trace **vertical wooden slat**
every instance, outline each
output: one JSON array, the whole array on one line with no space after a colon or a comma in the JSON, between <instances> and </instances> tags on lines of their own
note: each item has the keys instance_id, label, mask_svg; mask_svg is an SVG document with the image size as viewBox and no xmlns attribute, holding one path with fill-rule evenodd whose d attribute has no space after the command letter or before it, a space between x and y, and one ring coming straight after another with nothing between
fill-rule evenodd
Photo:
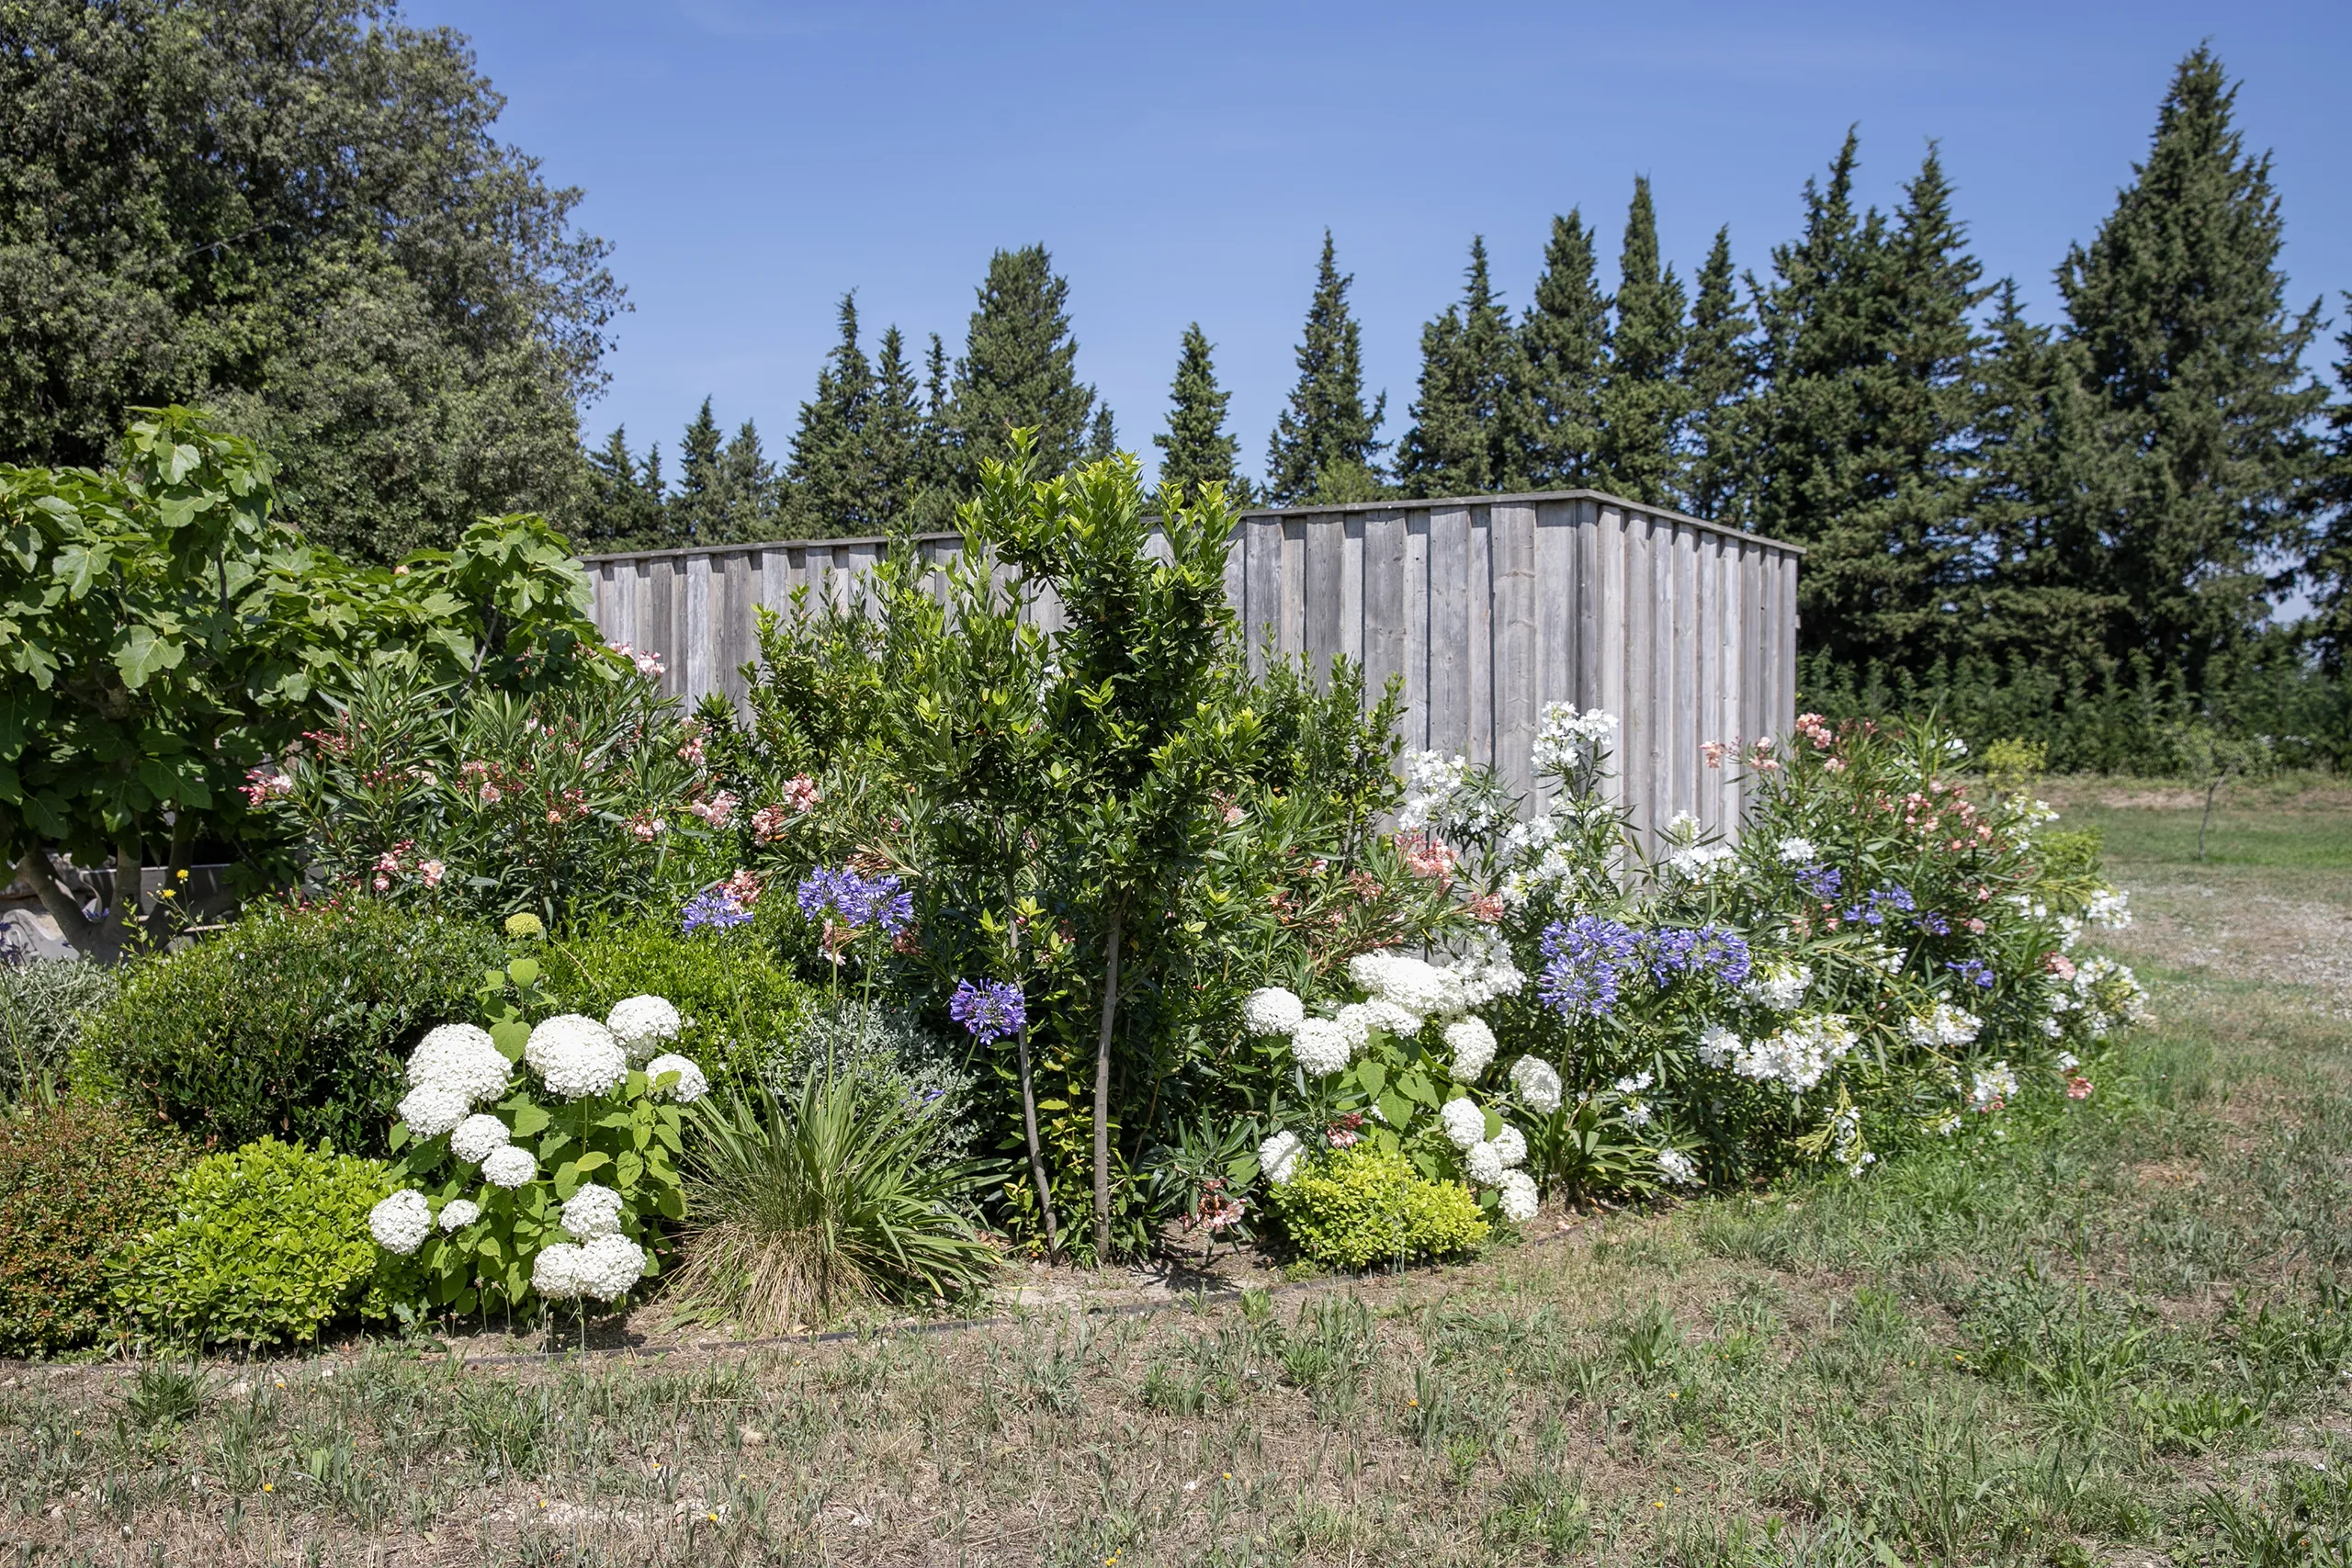
<instances>
[{"instance_id":1,"label":"vertical wooden slat","mask_svg":"<svg viewBox=\"0 0 2352 1568\"><path fill-rule=\"evenodd\" d=\"M1365 658L1364 613L1365 538L1366 520L1361 513L1348 513L1335 525L1340 537L1339 639L1338 652L1361 667Z\"/></svg>"},{"instance_id":2,"label":"vertical wooden slat","mask_svg":"<svg viewBox=\"0 0 2352 1568\"><path fill-rule=\"evenodd\" d=\"M1538 518L1535 506L1498 502L1491 507L1489 545L1492 578L1492 667L1494 754L1498 773L1510 788L1525 796L1534 785L1530 761L1544 671L1539 621Z\"/></svg>"},{"instance_id":3,"label":"vertical wooden slat","mask_svg":"<svg viewBox=\"0 0 2352 1568\"><path fill-rule=\"evenodd\" d=\"M1447 508L1429 513L1429 748L1449 756L1468 752L1471 724L1470 697L1470 565L1471 513L1466 508Z\"/></svg>"},{"instance_id":4,"label":"vertical wooden slat","mask_svg":"<svg viewBox=\"0 0 2352 1568\"><path fill-rule=\"evenodd\" d=\"M1594 573L1595 678L1592 699L1584 705L1615 715L1621 722L1616 740L1615 763L1605 795L1620 805L1627 798L1625 769L1631 764L1632 742L1627 728L1628 584L1628 536L1626 514L1622 507L1603 503L1600 508L1592 543Z\"/></svg>"},{"instance_id":5,"label":"vertical wooden slat","mask_svg":"<svg viewBox=\"0 0 2352 1568\"><path fill-rule=\"evenodd\" d=\"M1404 675L1407 656L1406 525L1401 513L1374 513L1364 516L1364 642L1366 701L1377 704L1390 677Z\"/></svg>"},{"instance_id":6,"label":"vertical wooden slat","mask_svg":"<svg viewBox=\"0 0 2352 1568\"><path fill-rule=\"evenodd\" d=\"M1424 507L1407 511L1404 525L1404 662L1405 687L1404 745L1407 751L1432 749L1430 706L1430 514Z\"/></svg>"},{"instance_id":7,"label":"vertical wooden slat","mask_svg":"<svg viewBox=\"0 0 2352 1568\"><path fill-rule=\"evenodd\" d=\"M1237 523L1228 537L1223 574L1224 589L1227 602L1240 626L1247 632L1244 565L1250 524L1244 520Z\"/></svg>"},{"instance_id":8,"label":"vertical wooden slat","mask_svg":"<svg viewBox=\"0 0 2352 1568\"><path fill-rule=\"evenodd\" d=\"M1263 673L1270 646L1280 647L1282 580L1281 566L1283 518L1262 516L1251 518L1247 524L1243 630L1248 641L1249 668L1253 674Z\"/></svg>"},{"instance_id":9,"label":"vertical wooden slat","mask_svg":"<svg viewBox=\"0 0 2352 1568\"><path fill-rule=\"evenodd\" d=\"M1796 696L1796 652L1798 640L1797 577L1796 557L1776 550L1781 606L1779 661L1782 673L1780 706L1774 716L1779 728L1785 733L1793 724Z\"/></svg>"},{"instance_id":10,"label":"vertical wooden slat","mask_svg":"<svg viewBox=\"0 0 2352 1568\"><path fill-rule=\"evenodd\" d=\"M1320 686L1327 689L1331 660L1344 651L1342 639L1344 558L1347 542L1345 513L1309 518L1303 524L1301 598L1303 621L1303 646L1308 659L1309 671Z\"/></svg>"},{"instance_id":11,"label":"vertical wooden slat","mask_svg":"<svg viewBox=\"0 0 2352 1568\"><path fill-rule=\"evenodd\" d=\"M1494 600L1491 507L1482 506L1470 510L1465 592L1469 625L1464 641L1467 683L1466 702L1469 759L1476 765L1489 766L1496 762L1495 734Z\"/></svg>"},{"instance_id":12,"label":"vertical wooden slat","mask_svg":"<svg viewBox=\"0 0 2352 1568\"><path fill-rule=\"evenodd\" d=\"M1286 655L1295 656L1306 650L1306 531L1309 525L1308 519L1290 518L1283 522L1280 547L1281 608L1279 619L1280 649Z\"/></svg>"}]
</instances>

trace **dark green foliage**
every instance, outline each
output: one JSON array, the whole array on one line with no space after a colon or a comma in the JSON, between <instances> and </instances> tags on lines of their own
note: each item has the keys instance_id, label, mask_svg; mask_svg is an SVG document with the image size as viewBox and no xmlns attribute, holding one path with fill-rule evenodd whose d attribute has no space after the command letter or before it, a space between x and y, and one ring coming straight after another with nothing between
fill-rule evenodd
<instances>
[{"instance_id":1,"label":"dark green foliage","mask_svg":"<svg viewBox=\"0 0 2352 1568\"><path fill-rule=\"evenodd\" d=\"M546 186L534 161L498 140L500 100L455 32L413 28L358 0L306 7L251 0L191 8L153 0L89 6L74 0L32 0L0 14L0 460L46 466L102 464L130 408L203 400L285 460L288 498L308 536L345 554L380 561L449 542L479 515L526 508L563 513L581 479L574 400L600 386L607 325L622 302L600 243L572 226L580 191Z\"/></svg>"},{"instance_id":2,"label":"dark green foliage","mask_svg":"<svg viewBox=\"0 0 2352 1568\"><path fill-rule=\"evenodd\" d=\"M1353 501L1372 498L1363 491L1377 491L1383 444L1376 435L1385 416L1385 391L1367 411L1363 400L1361 329L1348 310L1346 293L1353 276L1338 273L1332 237L1327 229L1318 266L1317 285L1296 355L1299 378L1271 437L1267 463L1267 500L1276 507L1311 501Z\"/></svg>"},{"instance_id":3,"label":"dark green foliage","mask_svg":"<svg viewBox=\"0 0 2352 1568\"><path fill-rule=\"evenodd\" d=\"M224 932L132 968L117 999L87 1019L74 1063L77 1088L103 1086L214 1144L235 1145L269 1134L361 1149L379 1146L392 1118L405 1052L428 1027L475 1017L474 988L484 971L504 962L504 944L491 931L455 919L356 899L302 910L271 903L250 911Z\"/></svg>"},{"instance_id":4,"label":"dark green foliage","mask_svg":"<svg viewBox=\"0 0 2352 1568\"><path fill-rule=\"evenodd\" d=\"M2335 363L2337 384L2346 397L2328 411L2330 438L2317 495L2323 523L2315 532L2303 575L2313 591L2317 639L2329 670L2340 671L2352 647L2352 326L2337 338L2345 355ZM2352 295L2345 296L2347 311L2352 311Z\"/></svg>"},{"instance_id":5,"label":"dark green foliage","mask_svg":"<svg viewBox=\"0 0 2352 1568\"><path fill-rule=\"evenodd\" d=\"M865 536L880 530L874 515L876 479L866 457L865 436L875 392L873 370L859 343L859 329L854 293L843 295L838 311L841 337L820 371L813 397L800 406L799 423L793 438L788 473L791 487L790 530L795 536L821 537Z\"/></svg>"},{"instance_id":6,"label":"dark green foliage","mask_svg":"<svg viewBox=\"0 0 2352 1568\"><path fill-rule=\"evenodd\" d=\"M936 463L936 436L927 422L919 385L906 354L904 336L894 324L884 332L875 362L875 389L864 435L872 478L873 505L877 521L887 527L901 526L923 505Z\"/></svg>"},{"instance_id":7,"label":"dark green foliage","mask_svg":"<svg viewBox=\"0 0 2352 1568\"><path fill-rule=\"evenodd\" d=\"M1595 454L1600 443L1598 401L1609 362L1608 299L1598 288L1593 237L1576 210L1555 219L1532 302L1519 328L1521 383L1513 399L1523 448L1521 463L1530 484L1540 489L1588 487L1600 483Z\"/></svg>"},{"instance_id":8,"label":"dark green foliage","mask_svg":"<svg viewBox=\"0 0 2352 1568\"><path fill-rule=\"evenodd\" d=\"M242 1147L208 1156L178 1177L172 1196L173 1218L127 1248L113 1269L115 1299L131 1335L148 1343L195 1348L221 1343L249 1350L314 1343L323 1328L357 1315L383 1321L402 1303L373 1288L382 1255L368 1229L369 1211L397 1185L385 1163L264 1138Z\"/></svg>"},{"instance_id":9,"label":"dark green foliage","mask_svg":"<svg viewBox=\"0 0 2352 1568\"><path fill-rule=\"evenodd\" d=\"M63 1082L69 1055L79 1037L84 1017L109 1002L119 989L120 972L117 967L88 961L21 963L0 959L0 1083L6 1102L14 1102L38 1091L44 1079L53 1086Z\"/></svg>"},{"instance_id":10,"label":"dark green foliage","mask_svg":"<svg viewBox=\"0 0 2352 1568\"><path fill-rule=\"evenodd\" d=\"M817 994L792 975L760 932L749 927L681 934L673 919L604 925L548 944L542 952L548 990L562 1010L601 1018L625 998L646 994L662 997L676 1006L687 1025L675 1047L701 1066L715 1085L742 1078L805 1033L814 1010Z\"/></svg>"},{"instance_id":11,"label":"dark green foliage","mask_svg":"<svg viewBox=\"0 0 2352 1568\"><path fill-rule=\"evenodd\" d=\"M707 396L694 420L685 428L680 442L680 476L677 492L667 500L663 532L673 547L723 543L726 509L722 434L713 414L713 401Z\"/></svg>"},{"instance_id":12,"label":"dark green foliage","mask_svg":"<svg viewBox=\"0 0 2352 1568\"><path fill-rule=\"evenodd\" d=\"M1474 238L1464 300L1424 326L1419 393L1408 414L1412 423L1397 447L1396 475L1408 495L1425 497L1506 491L1522 486L1512 389L1523 380L1518 367L1519 348L1510 318L1491 286L1483 238Z\"/></svg>"},{"instance_id":13,"label":"dark green foliage","mask_svg":"<svg viewBox=\"0 0 2352 1568\"><path fill-rule=\"evenodd\" d=\"M585 491L571 520L571 536L577 547L589 553L665 547L664 491L659 443L650 445L640 464L628 448L625 426L616 426L603 448L588 454Z\"/></svg>"},{"instance_id":14,"label":"dark green foliage","mask_svg":"<svg viewBox=\"0 0 2352 1568\"><path fill-rule=\"evenodd\" d=\"M1684 289L1670 265L1661 265L1653 205L1647 178L1637 177L1623 234L1610 362L1600 387L1597 410L1596 484L1613 492L1653 504L1672 505L1679 497L1678 438L1688 411L1680 364L1686 330Z\"/></svg>"},{"instance_id":15,"label":"dark green foliage","mask_svg":"<svg viewBox=\"0 0 2352 1568\"><path fill-rule=\"evenodd\" d=\"M107 1269L116 1251L170 1213L175 1176L196 1154L185 1140L129 1107L101 1101L72 1100L51 1105L28 1104L0 1117L0 1354L15 1357L47 1356L89 1343L105 1333L112 1319Z\"/></svg>"},{"instance_id":16,"label":"dark green foliage","mask_svg":"<svg viewBox=\"0 0 2352 1568\"><path fill-rule=\"evenodd\" d=\"M1096 423L1095 392L1077 380L1074 368L1077 348L1067 312L1068 281L1053 274L1048 252L1040 244L994 254L970 321L965 354L957 362L950 393L955 438L950 480L957 494L969 495L980 487L982 463L1012 456L1012 431L1033 429L1042 472L1059 473L1081 461Z\"/></svg>"},{"instance_id":17,"label":"dark green foliage","mask_svg":"<svg viewBox=\"0 0 2352 1568\"><path fill-rule=\"evenodd\" d=\"M1681 358L1682 404L1687 419L1680 505L1690 514L1737 525L1745 521L1747 493L1743 422L1755 378L1747 338L1754 325L1737 293L1727 229L1719 230L1697 277L1697 290Z\"/></svg>"},{"instance_id":18,"label":"dark green foliage","mask_svg":"<svg viewBox=\"0 0 2352 1568\"><path fill-rule=\"evenodd\" d=\"M1179 363L1171 389L1168 432L1152 437L1160 451L1159 483L1190 489L1209 482L1224 485L1235 504L1247 505L1250 498L1248 484L1235 470L1239 441L1225 432L1225 416L1230 395L1218 387L1211 356L1211 345L1196 321L1183 334Z\"/></svg>"}]
</instances>

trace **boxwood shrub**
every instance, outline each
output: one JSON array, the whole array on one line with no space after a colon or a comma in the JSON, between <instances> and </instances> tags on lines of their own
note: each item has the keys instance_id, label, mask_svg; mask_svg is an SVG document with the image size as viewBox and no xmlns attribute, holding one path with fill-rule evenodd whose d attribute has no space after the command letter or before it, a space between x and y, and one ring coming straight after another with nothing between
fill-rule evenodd
<instances>
[{"instance_id":1,"label":"boxwood shrub","mask_svg":"<svg viewBox=\"0 0 2352 1568\"><path fill-rule=\"evenodd\" d=\"M235 1146L266 1134L361 1150L379 1149L391 1124L405 1051L431 1025L474 1018L482 973L506 961L506 941L490 927L368 900L322 907L264 906L197 945L135 965L112 1003L87 1016L74 1065L76 1088L150 1106L214 1146Z\"/></svg>"},{"instance_id":2,"label":"boxwood shrub","mask_svg":"<svg viewBox=\"0 0 2352 1568\"><path fill-rule=\"evenodd\" d=\"M1327 1267L1359 1270L1378 1262L1442 1258L1475 1249L1488 1235L1475 1194L1460 1183L1433 1181L1420 1176L1401 1155L1382 1154L1365 1141L1317 1157L1286 1183L1271 1188L1270 1204L1294 1245L1313 1260Z\"/></svg>"},{"instance_id":3,"label":"boxwood shrub","mask_svg":"<svg viewBox=\"0 0 2352 1568\"><path fill-rule=\"evenodd\" d=\"M195 1156L187 1142L147 1114L116 1104L71 1100L52 1105L28 1104L0 1117L0 1355L47 1358L105 1336L112 1318L107 1269L119 1250L169 1216L176 1177Z\"/></svg>"},{"instance_id":4,"label":"boxwood shrub","mask_svg":"<svg viewBox=\"0 0 2352 1568\"><path fill-rule=\"evenodd\" d=\"M546 987L561 1009L602 1018L622 998L655 994L672 1001L688 1023L676 1048L695 1060L718 1087L740 1081L803 1036L823 994L798 979L753 929L682 933L672 924L650 920L600 927L545 947Z\"/></svg>"}]
</instances>

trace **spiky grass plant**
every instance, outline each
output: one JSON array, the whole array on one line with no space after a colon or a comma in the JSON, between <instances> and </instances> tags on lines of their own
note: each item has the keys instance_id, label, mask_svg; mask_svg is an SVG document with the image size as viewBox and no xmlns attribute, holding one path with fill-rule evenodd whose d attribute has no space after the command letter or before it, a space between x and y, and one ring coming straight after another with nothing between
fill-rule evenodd
<instances>
[{"instance_id":1,"label":"spiky grass plant","mask_svg":"<svg viewBox=\"0 0 2352 1568\"><path fill-rule=\"evenodd\" d=\"M783 1098L764 1085L706 1100L695 1109L700 1138L688 1175L690 1226L685 1260L673 1280L670 1302L684 1321L736 1323L757 1334L834 1320L861 1304L920 1304L962 1297L984 1286L1001 1262L997 1251L973 1230L965 1208L982 1178L973 1164L937 1165L925 1158L930 1118L863 1094L854 1080L820 1074Z\"/></svg>"}]
</instances>

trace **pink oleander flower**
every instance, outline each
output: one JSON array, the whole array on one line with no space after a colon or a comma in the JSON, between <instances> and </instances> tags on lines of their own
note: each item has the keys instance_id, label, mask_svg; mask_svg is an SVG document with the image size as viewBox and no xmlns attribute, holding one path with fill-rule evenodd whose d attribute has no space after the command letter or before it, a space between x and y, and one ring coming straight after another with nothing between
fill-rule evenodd
<instances>
[{"instance_id":1,"label":"pink oleander flower","mask_svg":"<svg viewBox=\"0 0 2352 1568\"><path fill-rule=\"evenodd\" d=\"M2071 980L2075 976L2076 969L2071 959L2062 953L2052 952L2045 960L2046 967L2061 979Z\"/></svg>"},{"instance_id":2,"label":"pink oleander flower","mask_svg":"<svg viewBox=\"0 0 2352 1568\"><path fill-rule=\"evenodd\" d=\"M754 904L762 890L762 883L756 874L748 869L740 869L726 879L722 886L725 893L738 904L746 908Z\"/></svg>"},{"instance_id":3,"label":"pink oleander flower","mask_svg":"<svg viewBox=\"0 0 2352 1568\"><path fill-rule=\"evenodd\" d=\"M265 762L248 771L246 784L242 787L250 806L258 807L269 800L290 795L296 785L291 774Z\"/></svg>"},{"instance_id":4,"label":"pink oleander flower","mask_svg":"<svg viewBox=\"0 0 2352 1568\"><path fill-rule=\"evenodd\" d=\"M639 813L630 818L627 823L628 831L640 842L651 842L666 829L666 821L649 813Z\"/></svg>"},{"instance_id":5,"label":"pink oleander flower","mask_svg":"<svg viewBox=\"0 0 2352 1568\"><path fill-rule=\"evenodd\" d=\"M714 828L724 828L731 822L739 803L738 796L723 789L705 799L689 802L688 809Z\"/></svg>"},{"instance_id":6,"label":"pink oleander flower","mask_svg":"<svg viewBox=\"0 0 2352 1568\"><path fill-rule=\"evenodd\" d=\"M641 675L657 676L663 672L661 655L651 650L637 649L628 642L607 644L611 651L629 660Z\"/></svg>"},{"instance_id":7,"label":"pink oleander flower","mask_svg":"<svg viewBox=\"0 0 2352 1568\"><path fill-rule=\"evenodd\" d=\"M422 862L417 868L422 880L428 888L438 888L446 875L446 864L441 861L436 859Z\"/></svg>"},{"instance_id":8,"label":"pink oleander flower","mask_svg":"<svg viewBox=\"0 0 2352 1568\"><path fill-rule=\"evenodd\" d=\"M1735 750L1738 744L1736 740L1730 742L1715 740L1704 743L1702 748L1706 766L1712 769L1720 769L1728 754Z\"/></svg>"},{"instance_id":9,"label":"pink oleander flower","mask_svg":"<svg viewBox=\"0 0 2352 1568\"><path fill-rule=\"evenodd\" d=\"M2065 1091L2068 1099L2080 1101L2089 1097L2095 1087L2090 1079L2077 1073L2068 1076Z\"/></svg>"}]
</instances>

